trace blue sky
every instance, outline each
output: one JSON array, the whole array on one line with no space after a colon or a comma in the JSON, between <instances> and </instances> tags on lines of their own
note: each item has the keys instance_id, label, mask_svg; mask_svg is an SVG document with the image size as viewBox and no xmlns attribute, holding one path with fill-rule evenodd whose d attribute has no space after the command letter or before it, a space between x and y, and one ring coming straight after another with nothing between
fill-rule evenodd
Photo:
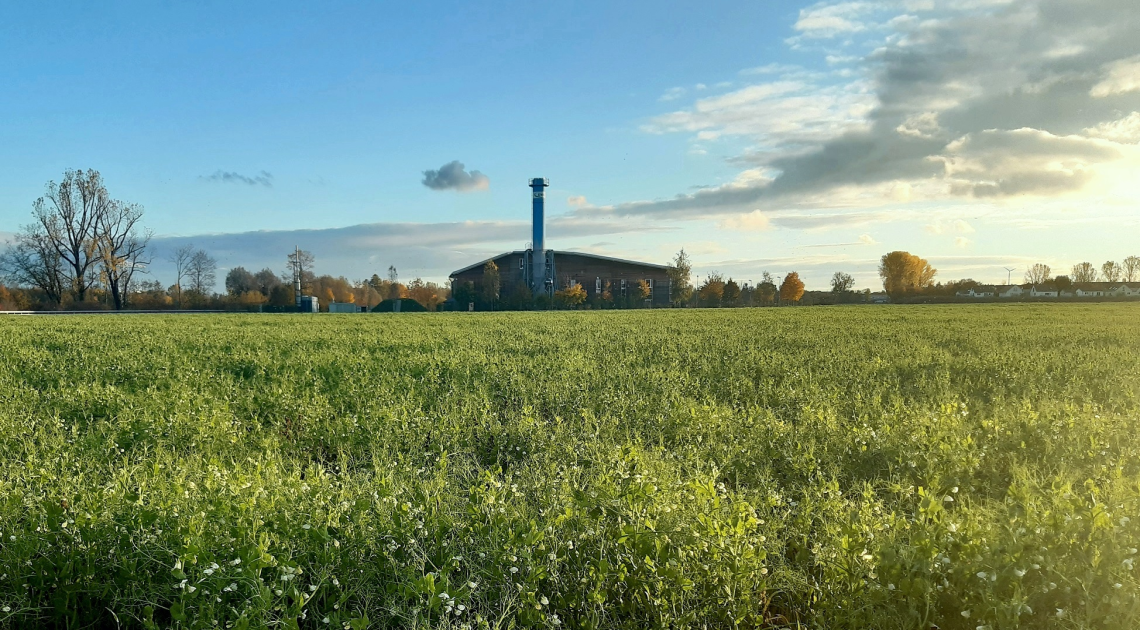
<instances>
[{"instance_id":1,"label":"blue sky","mask_svg":"<svg viewBox=\"0 0 1140 630\"><path fill-rule=\"evenodd\" d=\"M1135 173L1140 124L1140 47L1134 40L1140 11L1127 0L1091 0L1075 14L1060 0L878 0L812 3L755 0L717 3L377 3L11 4L0 14L0 233L16 231L45 184L68 168L100 169L113 196L143 205L156 236L154 274L164 280L163 252L188 241L215 253L222 267L280 268L293 243L315 252L319 271L360 279L396 264L402 275L443 280L449 271L496 252L524 247L529 233L529 176L550 177L548 246L664 262L681 246L693 252L700 273L718 270L743 280L798 270L814 288L824 288L833 270L852 271L862 286L876 286L875 261L886 251L905 248L933 260L941 278L1000 279L1004 267L1046 262L1059 271L1080 260L1099 262L1140 253ZM423 177L455 160L477 178L429 188Z\"/></svg>"}]
</instances>

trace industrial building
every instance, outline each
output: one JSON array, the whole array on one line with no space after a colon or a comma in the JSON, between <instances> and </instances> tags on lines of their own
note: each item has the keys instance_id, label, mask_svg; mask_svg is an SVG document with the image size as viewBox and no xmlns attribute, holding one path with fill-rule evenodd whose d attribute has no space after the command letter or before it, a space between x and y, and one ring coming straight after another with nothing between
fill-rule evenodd
<instances>
[{"instance_id":1,"label":"industrial building","mask_svg":"<svg viewBox=\"0 0 1140 630\"><path fill-rule=\"evenodd\" d=\"M648 306L667 306L670 302L669 266L627 260L585 253L546 250L544 239L544 211L545 189L550 183L546 178L534 178L528 181L532 191L532 241L530 249L507 252L460 269L450 274L453 296L459 287L469 282L480 292L482 288L484 268L492 260L498 268L501 295L509 295L521 286L525 286L533 296L550 295L578 284L584 289L590 301L601 299L606 294L613 303L628 304L635 296L642 280L649 286Z\"/></svg>"}]
</instances>

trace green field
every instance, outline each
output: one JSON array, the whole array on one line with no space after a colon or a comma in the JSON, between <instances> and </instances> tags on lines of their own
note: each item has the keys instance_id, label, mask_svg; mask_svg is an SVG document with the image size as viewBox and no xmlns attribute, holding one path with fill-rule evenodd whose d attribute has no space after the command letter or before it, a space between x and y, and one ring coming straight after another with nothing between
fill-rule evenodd
<instances>
[{"instance_id":1,"label":"green field","mask_svg":"<svg viewBox=\"0 0 1140 630\"><path fill-rule=\"evenodd\" d=\"M1130 628L1140 625L1140 555L1140 305L988 305L543 313L307 316L276 315L7 317L0 326L0 627L364 628L615 627L1006 628Z\"/></svg>"}]
</instances>

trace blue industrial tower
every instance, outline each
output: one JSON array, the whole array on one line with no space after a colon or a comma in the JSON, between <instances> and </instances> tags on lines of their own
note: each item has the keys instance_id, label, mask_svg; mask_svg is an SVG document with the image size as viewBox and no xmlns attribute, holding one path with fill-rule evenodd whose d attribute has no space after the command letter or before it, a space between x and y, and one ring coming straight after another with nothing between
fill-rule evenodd
<instances>
[{"instance_id":1,"label":"blue industrial tower","mask_svg":"<svg viewBox=\"0 0 1140 630\"><path fill-rule=\"evenodd\" d=\"M529 185L532 189L532 231L531 269L532 273L531 288L535 295L548 292L547 284L552 278L548 277L547 258L544 246L544 210L545 188L549 186L549 180L545 178L533 178L529 180Z\"/></svg>"}]
</instances>

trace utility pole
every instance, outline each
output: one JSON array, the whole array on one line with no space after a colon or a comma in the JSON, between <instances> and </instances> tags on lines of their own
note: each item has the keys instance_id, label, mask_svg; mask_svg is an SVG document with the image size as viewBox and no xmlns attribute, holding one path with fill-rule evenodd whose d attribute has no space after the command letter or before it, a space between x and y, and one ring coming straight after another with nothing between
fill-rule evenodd
<instances>
[{"instance_id":1,"label":"utility pole","mask_svg":"<svg viewBox=\"0 0 1140 630\"><path fill-rule=\"evenodd\" d=\"M1008 271L1007 272L1007 285L1011 284L1011 274L1013 270L1016 270L1016 268L1003 268Z\"/></svg>"}]
</instances>

